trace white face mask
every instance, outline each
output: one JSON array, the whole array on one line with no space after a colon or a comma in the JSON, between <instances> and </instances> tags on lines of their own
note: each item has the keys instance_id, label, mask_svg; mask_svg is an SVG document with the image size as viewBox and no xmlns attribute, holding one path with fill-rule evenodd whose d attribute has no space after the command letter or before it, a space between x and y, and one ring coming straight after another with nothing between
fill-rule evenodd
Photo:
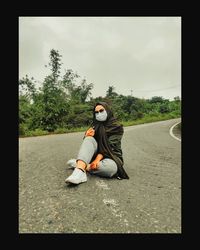
<instances>
[{"instance_id":1,"label":"white face mask","mask_svg":"<svg viewBox=\"0 0 200 250\"><path fill-rule=\"evenodd\" d=\"M106 121L107 117L107 113L105 109L104 111L96 113L95 114L96 120L101 121Z\"/></svg>"}]
</instances>

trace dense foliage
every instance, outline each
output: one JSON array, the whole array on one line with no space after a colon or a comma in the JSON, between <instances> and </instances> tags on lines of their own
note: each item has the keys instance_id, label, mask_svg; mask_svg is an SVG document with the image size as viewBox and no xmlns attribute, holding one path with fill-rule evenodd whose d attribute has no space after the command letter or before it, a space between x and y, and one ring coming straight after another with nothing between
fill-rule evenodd
<instances>
[{"instance_id":1,"label":"dense foliage","mask_svg":"<svg viewBox=\"0 0 200 250\"><path fill-rule=\"evenodd\" d=\"M51 71L50 75L46 76L41 86L37 88L35 78L29 78L27 75L19 80L19 135L31 135L44 134L50 132L64 132L67 130L88 126L90 125L92 118L92 109L94 104L98 101L105 101L111 104L113 111L120 121L124 122L135 121L139 119L144 119L150 117L156 117L168 114L170 114L169 118L179 117L181 114L181 101L179 97L175 97L173 101L170 101L159 96L155 96L150 99L143 99L137 98L131 95L126 96L118 94L115 90L114 86L109 86L104 97L100 96L95 98L92 97L91 92L93 85L92 83L88 84L84 78L80 80L80 76L70 69L66 70L64 75L61 78L60 71L62 63L61 60L61 56L58 51L52 49L50 52L50 59L49 66Z\"/></svg>"}]
</instances>

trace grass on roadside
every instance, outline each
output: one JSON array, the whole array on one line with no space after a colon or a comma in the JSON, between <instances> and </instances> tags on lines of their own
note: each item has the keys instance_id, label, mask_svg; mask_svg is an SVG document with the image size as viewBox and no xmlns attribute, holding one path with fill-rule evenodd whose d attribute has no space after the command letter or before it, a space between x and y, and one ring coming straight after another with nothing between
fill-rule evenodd
<instances>
[{"instance_id":1,"label":"grass on roadside","mask_svg":"<svg viewBox=\"0 0 200 250\"><path fill-rule=\"evenodd\" d=\"M174 113L169 113L167 114L149 115L144 116L143 118L131 121L121 121L121 125L122 123L124 127L130 126L147 123L171 119L178 118L181 116ZM56 134L60 134L76 132L82 132L87 130L89 128L85 126L84 127L74 128L59 128L54 131L55 132L50 132L39 129L37 129L33 131L28 131L26 130L24 135L21 135L19 136L20 138L25 137L38 136ZM178 129L181 129L181 122L179 125L180 128Z\"/></svg>"},{"instance_id":2,"label":"grass on roadside","mask_svg":"<svg viewBox=\"0 0 200 250\"><path fill-rule=\"evenodd\" d=\"M39 129L37 129L33 131L26 131L24 135L20 135L19 137L21 138L25 137L40 136L46 135L61 134L67 133L78 132L87 131L85 130L89 128L87 127L82 127L78 128L70 128L72 129L64 128L59 128L54 131L55 132L50 132Z\"/></svg>"},{"instance_id":3,"label":"grass on roadside","mask_svg":"<svg viewBox=\"0 0 200 250\"><path fill-rule=\"evenodd\" d=\"M127 126L131 126L141 124L153 122L167 120L177 118L181 117L180 116L179 114L179 116L175 114L171 113L167 114L160 114L152 116L148 115L144 116L143 118L132 121L122 121L122 123L125 127Z\"/></svg>"}]
</instances>

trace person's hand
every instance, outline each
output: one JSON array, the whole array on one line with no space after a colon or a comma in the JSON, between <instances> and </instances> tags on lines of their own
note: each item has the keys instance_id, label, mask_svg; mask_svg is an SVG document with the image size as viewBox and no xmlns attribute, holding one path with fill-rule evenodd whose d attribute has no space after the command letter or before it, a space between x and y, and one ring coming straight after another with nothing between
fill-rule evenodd
<instances>
[{"instance_id":1,"label":"person's hand","mask_svg":"<svg viewBox=\"0 0 200 250\"><path fill-rule=\"evenodd\" d=\"M88 163L86 170L89 171L90 169L95 170L99 167L98 166L99 162L103 159L103 155L102 154L98 154L95 159L96 160L92 161L89 165Z\"/></svg>"},{"instance_id":2,"label":"person's hand","mask_svg":"<svg viewBox=\"0 0 200 250\"><path fill-rule=\"evenodd\" d=\"M93 128L89 128L86 132L85 134L86 138L88 136L92 136L93 137L95 133L95 130Z\"/></svg>"},{"instance_id":3,"label":"person's hand","mask_svg":"<svg viewBox=\"0 0 200 250\"><path fill-rule=\"evenodd\" d=\"M98 160L94 160L90 165L90 168L94 170L98 168L98 166L97 166L99 162Z\"/></svg>"}]
</instances>

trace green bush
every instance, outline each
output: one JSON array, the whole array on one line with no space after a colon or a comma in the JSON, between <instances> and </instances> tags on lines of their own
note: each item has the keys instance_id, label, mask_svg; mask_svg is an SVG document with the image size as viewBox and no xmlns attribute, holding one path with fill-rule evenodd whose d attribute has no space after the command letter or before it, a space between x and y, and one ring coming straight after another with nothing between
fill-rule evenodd
<instances>
[{"instance_id":1,"label":"green bush","mask_svg":"<svg viewBox=\"0 0 200 250\"><path fill-rule=\"evenodd\" d=\"M56 134L60 134L65 133L70 130L66 128L57 128L54 132Z\"/></svg>"},{"instance_id":2,"label":"green bush","mask_svg":"<svg viewBox=\"0 0 200 250\"><path fill-rule=\"evenodd\" d=\"M33 131L27 131L25 134L25 136L40 136L49 134L49 132L44 130L38 129L37 129Z\"/></svg>"},{"instance_id":3,"label":"green bush","mask_svg":"<svg viewBox=\"0 0 200 250\"><path fill-rule=\"evenodd\" d=\"M22 136L23 136L27 133L28 129L26 124L22 123L23 124L19 124L19 135Z\"/></svg>"}]
</instances>

